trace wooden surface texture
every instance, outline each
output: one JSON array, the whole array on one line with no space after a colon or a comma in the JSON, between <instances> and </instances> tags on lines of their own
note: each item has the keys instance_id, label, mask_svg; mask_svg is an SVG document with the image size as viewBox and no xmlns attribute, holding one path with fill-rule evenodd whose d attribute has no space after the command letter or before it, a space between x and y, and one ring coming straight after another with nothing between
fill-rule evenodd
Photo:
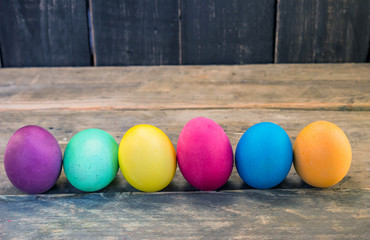
<instances>
[{"instance_id":1,"label":"wooden surface texture","mask_svg":"<svg viewBox=\"0 0 370 240\"><path fill-rule=\"evenodd\" d=\"M90 66L90 58L88 38L88 27L85 1L77 0L49 1L33 0L0 0L0 39L2 59L4 67L40 66Z\"/></svg>"},{"instance_id":2,"label":"wooden surface texture","mask_svg":"<svg viewBox=\"0 0 370 240\"><path fill-rule=\"evenodd\" d=\"M181 55L183 64L235 64L258 63L273 63L274 36L275 16L275 0L230 0L226 1L220 0L187 0L181 2Z\"/></svg>"},{"instance_id":3,"label":"wooden surface texture","mask_svg":"<svg viewBox=\"0 0 370 240\"><path fill-rule=\"evenodd\" d=\"M309 62L313 63L344 62L365 62L368 55L370 39L370 0L365 0L277 0L276 36L275 63L304 63Z\"/></svg>"},{"instance_id":4,"label":"wooden surface texture","mask_svg":"<svg viewBox=\"0 0 370 240\"><path fill-rule=\"evenodd\" d=\"M121 0L108 2L97 0L89 0L90 4L91 14L92 32L94 55L94 65L99 66L130 65L166 65L170 64L175 65L179 64L179 30L178 7L178 0L154 0L150 1L142 0Z\"/></svg>"},{"instance_id":5,"label":"wooden surface texture","mask_svg":"<svg viewBox=\"0 0 370 240\"><path fill-rule=\"evenodd\" d=\"M367 239L370 231L370 64L345 64L277 65L208 66L116 67L82 68L0 68L0 239L68 239L72 238L145 239L161 238L188 239ZM264 121L275 122L285 129L293 142L303 127L316 120L328 120L342 128L349 138L353 152L352 165L347 175L340 183L328 189L312 188L300 180L293 167L285 180L275 188L267 190L256 190L243 183L235 169L227 183L217 191L209 192L198 191L187 183L178 169L171 184L160 193L141 193L129 185L119 171L114 181L107 188L95 193L85 193L74 188L68 181L63 173L55 186L45 194L35 195L25 195L10 184L4 171L3 156L7 141L13 132L24 125L35 124L48 129L57 139L63 151L74 134L86 128L100 128L108 132L119 142L126 130L137 124L146 123L159 127L167 134L175 147L182 127L192 118L199 116L211 118L221 125L229 137L234 150L242 134L252 125Z\"/></svg>"},{"instance_id":6,"label":"wooden surface texture","mask_svg":"<svg viewBox=\"0 0 370 240\"><path fill-rule=\"evenodd\" d=\"M8 67L59 66L106 66L216 64L277 63L320 63L363 62L370 61L370 0L147 0L119 0L113 1L91 0L63 0L57 1L35 0L0 0L0 67Z\"/></svg>"}]
</instances>

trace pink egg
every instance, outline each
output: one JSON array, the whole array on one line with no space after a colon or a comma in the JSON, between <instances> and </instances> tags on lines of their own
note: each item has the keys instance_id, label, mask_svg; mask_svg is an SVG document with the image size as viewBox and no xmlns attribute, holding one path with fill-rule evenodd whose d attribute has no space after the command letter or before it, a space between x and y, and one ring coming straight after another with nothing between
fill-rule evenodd
<instances>
[{"instance_id":1,"label":"pink egg","mask_svg":"<svg viewBox=\"0 0 370 240\"><path fill-rule=\"evenodd\" d=\"M201 190L208 191L218 189L226 183L231 174L233 166L233 151L229 140L222 127L212 120L204 117L199 117L191 120L183 127L178 140L177 149L177 154L179 167L185 179L193 186Z\"/></svg>"}]
</instances>

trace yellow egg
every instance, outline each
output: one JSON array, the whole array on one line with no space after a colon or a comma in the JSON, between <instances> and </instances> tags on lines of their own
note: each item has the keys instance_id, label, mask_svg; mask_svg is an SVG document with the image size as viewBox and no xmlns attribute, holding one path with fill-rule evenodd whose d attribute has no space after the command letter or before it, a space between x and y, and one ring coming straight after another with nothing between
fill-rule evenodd
<instances>
[{"instance_id":1,"label":"yellow egg","mask_svg":"<svg viewBox=\"0 0 370 240\"><path fill-rule=\"evenodd\" d=\"M175 149L166 134L158 128L150 125L143 124L141 125L137 125L129 129L123 137L120 144L118 156L120 168L125 178L129 184L139 190L147 192L152 192L159 191L166 187L172 180L176 170L177 165Z\"/></svg>"},{"instance_id":2,"label":"yellow egg","mask_svg":"<svg viewBox=\"0 0 370 240\"><path fill-rule=\"evenodd\" d=\"M343 131L339 127L332 123L325 121L317 121L308 125L301 131L297 137L293 147L294 157L294 164L296 171L303 181L312 186L317 187L329 187L335 185L343 179L347 173L350 167L352 156L351 147L348 139Z\"/></svg>"}]
</instances>

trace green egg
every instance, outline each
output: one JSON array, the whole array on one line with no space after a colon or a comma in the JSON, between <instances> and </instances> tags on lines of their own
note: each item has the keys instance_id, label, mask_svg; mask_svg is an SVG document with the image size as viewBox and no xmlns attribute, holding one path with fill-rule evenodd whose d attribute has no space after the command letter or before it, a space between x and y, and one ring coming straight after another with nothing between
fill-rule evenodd
<instances>
[{"instance_id":1,"label":"green egg","mask_svg":"<svg viewBox=\"0 0 370 240\"><path fill-rule=\"evenodd\" d=\"M98 191L110 184L116 175L119 167L118 162L118 145L114 138L111 135L104 131L99 129L86 129L74 135L67 145L64 155L63 165L65 174L70 183L75 187L80 190L88 192Z\"/></svg>"}]
</instances>

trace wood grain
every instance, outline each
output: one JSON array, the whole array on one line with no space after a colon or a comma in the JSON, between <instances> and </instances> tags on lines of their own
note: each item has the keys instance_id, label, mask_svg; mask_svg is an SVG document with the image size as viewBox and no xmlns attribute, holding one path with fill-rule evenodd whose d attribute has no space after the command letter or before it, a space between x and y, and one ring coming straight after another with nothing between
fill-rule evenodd
<instances>
[{"instance_id":1,"label":"wood grain","mask_svg":"<svg viewBox=\"0 0 370 240\"><path fill-rule=\"evenodd\" d=\"M100 110L104 109L129 110L162 109L216 109L225 108L248 109L260 108L283 109L328 110L340 111L345 110L370 110L370 97L369 93L370 85L370 64L332 64L330 65L266 65L220 66L164 66L160 67L94 68L3 69L0 73L1 82L0 95L0 111L17 110L21 111L28 110L53 109L64 110Z\"/></svg>"},{"instance_id":2,"label":"wood grain","mask_svg":"<svg viewBox=\"0 0 370 240\"><path fill-rule=\"evenodd\" d=\"M116 239L326 239L368 239L370 223L370 107L370 64L296 64L290 65L196 66L65 68L4 68L0 73L0 239L77 239L81 238ZM217 191L209 192L198 191L187 183L178 169L171 184L159 193L141 193L129 185L120 172L109 186L96 193L84 193L74 188L68 181L63 173L54 187L43 195L25 195L10 184L4 170L3 157L7 141L13 132L24 125L35 124L48 129L57 139L63 151L72 136L83 129L95 127L105 130L119 142L126 130L137 124L145 123L157 126L165 132L176 147L180 131L187 121L198 116L211 118L220 124L228 135L234 150L241 136L250 126L263 121L275 122L284 128L293 143L301 129L309 123L318 120L326 120L337 124L347 135L352 147L353 157L351 167L346 177L338 184L328 189L313 188L305 184L292 168L286 179L277 187L267 190L254 190L244 183L234 169L228 182Z\"/></svg>"},{"instance_id":3,"label":"wood grain","mask_svg":"<svg viewBox=\"0 0 370 240\"><path fill-rule=\"evenodd\" d=\"M366 62L367 56L369 50L370 34L370 0L299 0L295 1L285 0L277 0L277 6L275 62L279 63L315 63L338 62Z\"/></svg>"},{"instance_id":4,"label":"wood grain","mask_svg":"<svg viewBox=\"0 0 370 240\"><path fill-rule=\"evenodd\" d=\"M182 64L234 64L257 63L269 63L273 62L275 11L275 0L230 0L226 1L220 0L187 0L181 2L181 46Z\"/></svg>"},{"instance_id":5,"label":"wood grain","mask_svg":"<svg viewBox=\"0 0 370 240\"><path fill-rule=\"evenodd\" d=\"M98 66L139 65L158 65L179 64L179 36L178 1L170 0L155 0L151 1L141 0L123 0L106 2L97 0L90 0L90 6L92 14L92 21L94 48L94 64Z\"/></svg>"},{"instance_id":6,"label":"wood grain","mask_svg":"<svg viewBox=\"0 0 370 240\"><path fill-rule=\"evenodd\" d=\"M1 41L0 43L0 68L4 67L3 66L2 61L2 56L1 45Z\"/></svg>"},{"instance_id":7,"label":"wood grain","mask_svg":"<svg viewBox=\"0 0 370 240\"><path fill-rule=\"evenodd\" d=\"M136 239L298 239L330 239L335 238L358 239L364 239L368 238L370 219L370 190L325 190L313 189L287 190L275 189L273 190L250 190L219 192L161 193L154 194L146 193L117 193L65 195L7 196L0 196L0 238L5 239L55 239L81 238Z\"/></svg>"},{"instance_id":8,"label":"wood grain","mask_svg":"<svg viewBox=\"0 0 370 240\"><path fill-rule=\"evenodd\" d=\"M339 125L349 136L354 152L354 162L347 179L339 186L347 188L358 188L369 187L368 179L370 174L368 161L370 132L369 120L370 64L332 64L330 65L256 65L234 66L181 66L105 68L53 68L3 69L0 73L0 156L2 156L9 137L19 127L30 124L40 125L50 130L56 137L63 149L71 137L79 131L87 128L96 127L106 130L119 142L125 131L136 124L143 123L153 124L166 132L175 146L181 129L192 117L205 116L215 120L222 125L230 138L234 149L243 132L257 122L270 121L280 124L287 131L293 142L300 130L309 123L321 119L331 121ZM22 194L8 182L2 165L0 171L0 192L8 194ZM103 191L134 191L118 172L116 181ZM168 191L187 191L194 190L186 182L178 172ZM305 186L293 170L280 188L297 188ZM63 175L55 187L49 193L76 192ZM234 189L247 188L235 171L225 189Z\"/></svg>"},{"instance_id":9,"label":"wood grain","mask_svg":"<svg viewBox=\"0 0 370 240\"><path fill-rule=\"evenodd\" d=\"M56 1L34 0L30 1L22 0L2 0L0 3L0 37L3 65L5 67L55 66L90 66L90 57L88 39L88 30L86 10L86 5L85 1L74 0Z\"/></svg>"}]
</instances>

